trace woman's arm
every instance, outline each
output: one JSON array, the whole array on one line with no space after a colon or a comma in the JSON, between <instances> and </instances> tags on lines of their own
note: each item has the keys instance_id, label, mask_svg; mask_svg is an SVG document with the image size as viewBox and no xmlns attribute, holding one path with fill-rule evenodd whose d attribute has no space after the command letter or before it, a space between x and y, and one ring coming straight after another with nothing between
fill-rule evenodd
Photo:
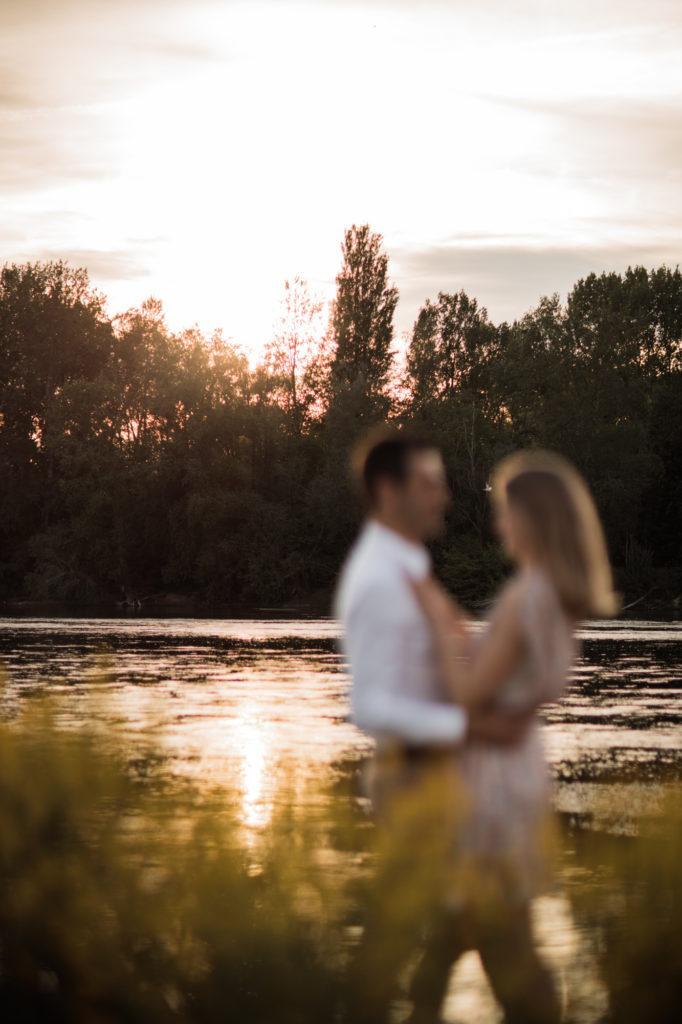
<instances>
[{"instance_id":1,"label":"woman's arm","mask_svg":"<svg viewBox=\"0 0 682 1024\"><path fill-rule=\"evenodd\" d=\"M455 701L466 708L475 710L490 704L504 684L519 666L523 656L525 643L521 628L518 605L518 594L516 588L509 589L502 598L484 643L473 645L467 619L448 616L442 588L432 578L413 584L416 595L433 629L442 671Z\"/></svg>"},{"instance_id":2,"label":"woman's arm","mask_svg":"<svg viewBox=\"0 0 682 1024\"><path fill-rule=\"evenodd\" d=\"M421 606L436 633L440 635L445 635L454 632L464 638L467 633L467 627L471 625L473 621L457 602L435 578L428 577L420 581L410 579L410 583Z\"/></svg>"}]
</instances>

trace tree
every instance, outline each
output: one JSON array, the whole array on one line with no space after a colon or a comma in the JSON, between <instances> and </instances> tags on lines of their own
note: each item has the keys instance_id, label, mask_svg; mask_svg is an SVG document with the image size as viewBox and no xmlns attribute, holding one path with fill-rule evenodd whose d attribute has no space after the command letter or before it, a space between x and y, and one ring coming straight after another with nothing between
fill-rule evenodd
<instances>
[{"instance_id":1,"label":"tree","mask_svg":"<svg viewBox=\"0 0 682 1024\"><path fill-rule=\"evenodd\" d=\"M102 297L91 288L86 270L72 268L62 262L5 265L0 272L0 469L4 483L0 503L0 577L11 591L26 577L30 562L30 538L56 514L56 494L59 477L56 452L61 427L55 420L55 411L71 381L95 382L110 356L114 336L104 311Z\"/></svg>"},{"instance_id":2,"label":"tree","mask_svg":"<svg viewBox=\"0 0 682 1024\"><path fill-rule=\"evenodd\" d=\"M4 267L0 280L0 595L83 601L176 593L234 605L284 601L329 590L358 522L348 476L348 448L364 425L389 415L432 436L443 450L455 494L447 535L434 552L439 571L460 596L474 602L490 594L504 570L491 529L486 484L494 462L513 447L542 446L562 451L585 473L596 495L624 591L638 597L654 586L675 595L682 586L679 510L682 494L682 280L679 270L631 268L623 274L592 275L577 283L564 305L553 295L514 323L494 326L476 300L459 290L425 302L415 321L399 403L390 386L395 372L391 346L396 298L380 238L365 226L347 231L337 293L327 331L323 333L320 306L299 278L288 283L279 324L263 365L252 369L243 353L219 334L207 339L196 329L171 332L156 299L111 320L85 272L60 263Z\"/></svg>"},{"instance_id":3,"label":"tree","mask_svg":"<svg viewBox=\"0 0 682 1024\"><path fill-rule=\"evenodd\" d=\"M368 225L354 226L345 233L342 247L343 265L336 279L337 291L331 318L331 333L334 350L331 368L332 401L336 404L350 399L353 413L363 420L382 419L389 411L391 401L387 392L392 361L393 319L398 299L398 290L388 282L388 258L382 248L383 240L381 235L371 231Z\"/></svg>"},{"instance_id":4,"label":"tree","mask_svg":"<svg viewBox=\"0 0 682 1024\"><path fill-rule=\"evenodd\" d=\"M275 334L265 351L265 366L274 383L272 396L285 412L290 433L296 436L301 434L316 398L309 385L317 350L324 335L323 312L323 303L311 296L307 281L297 276L291 281L285 281L285 292Z\"/></svg>"},{"instance_id":5,"label":"tree","mask_svg":"<svg viewBox=\"0 0 682 1024\"><path fill-rule=\"evenodd\" d=\"M0 272L0 406L4 433L30 440L39 448L47 443L49 432L49 414L52 402L68 380L90 380L98 375L110 356L113 339L110 322L105 316L102 297L90 287L87 272L81 269L75 270L61 262L4 266Z\"/></svg>"},{"instance_id":6,"label":"tree","mask_svg":"<svg viewBox=\"0 0 682 1024\"><path fill-rule=\"evenodd\" d=\"M486 482L495 456L498 438L497 415L491 383L491 369L498 355L498 333L484 309L464 291L451 294L440 292L435 303L427 299L417 316L406 360L407 413L423 432L435 438L445 454L448 471L456 490L456 503L451 517L448 543L452 544L455 536L463 536L473 529L477 544L484 543L487 518Z\"/></svg>"},{"instance_id":7,"label":"tree","mask_svg":"<svg viewBox=\"0 0 682 1024\"><path fill-rule=\"evenodd\" d=\"M498 353L489 375L490 399L505 427L508 447L542 446L560 449L564 447L571 420L575 419L575 397L572 393L571 360L566 351L565 313L558 295L541 298L536 308L511 324L503 323L498 327Z\"/></svg>"},{"instance_id":8,"label":"tree","mask_svg":"<svg viewBox=\"0 0 682 1024\"><path fill-rule=\"evenodd\" d=\"M452 399L465 392L482 394L486 388L485 367L495 357L497 336L496 328L490 323L486 310L461 290L455 294L439 293L436 304L428 299L418 314L407 356L407 385L414 403L417 407L437 399Z\"/></svg>"}]
</instances>

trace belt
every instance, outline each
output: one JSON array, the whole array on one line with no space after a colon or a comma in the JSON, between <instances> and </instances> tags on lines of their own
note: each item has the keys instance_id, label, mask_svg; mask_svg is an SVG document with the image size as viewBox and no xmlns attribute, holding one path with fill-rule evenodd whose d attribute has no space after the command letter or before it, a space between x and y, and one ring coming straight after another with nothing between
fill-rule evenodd
<instances>
[{"instance_id":1,"label":"belt","mask_svg":"<svg viewBox=\"0 0 682 1024\"><path fill-rule=\"evenodd\" d=\"M440 760L451 756L455 753L457 748L454 744L449 745L441 744L412 744L397 740L382 742L377 748L376 755L379 760L400 760L410 763L419 763Z\"/></svg>"}]
</instances>

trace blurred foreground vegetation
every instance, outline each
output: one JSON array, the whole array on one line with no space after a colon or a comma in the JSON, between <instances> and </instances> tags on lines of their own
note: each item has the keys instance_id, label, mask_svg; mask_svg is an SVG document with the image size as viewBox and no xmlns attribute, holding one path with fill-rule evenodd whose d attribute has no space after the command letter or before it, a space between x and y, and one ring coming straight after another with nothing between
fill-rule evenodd
<instances>
[{"instance_id":1,"label":"blurred foreground vegetation","mask_svg":"<svg viewBox=\"0 0 682 1024\"><path fill-rule=\"evenodd\" d=\"M348 1003L347 966L362 923L375 856L372 830L347 793L322 788L302 801L283 779L273 818L261 830L243 828L235 793L199 794L185 783L165 781L109 752L101 734L57 729L48 706L32 700L16 721L0 726L0 1008L7 1021L100 1024L119 1022L253 1022L257 1024L330 1024L339 1006ZM682 1004L682 795L675 790L667 806L626 836L571 828L562 841L574 916L590 937L612 1006L604 1020L620 1024L678 1021ZM410 900L408 876L386 896L397 921L402 919L401 901Z\"/></svg>"},{"instance_id":2,"label":"blurred foreground vegetation","mask_svg":"<svg viewBox=\"0 0 682 1024\"><path fill-rule=\"evenodd\" d=\"M148 776L103 750L102 736L57 731L48 706L37 705L0 732L0 1002L4 1020L27 1022L144 1022L181 1021L326 1022L337 997L343 941L344 890L333 863L325 855L334 818L311 810L303 816L285 795L268 830L248 836L239 823L233 794L201 795L179 783L151 783Z\"/></svg>"},{"instance_id":3,"label":"blurred foreground vegetation","mask_svg":"<svg viewBox=\"0 0 682 1024\"><path fill-rule=\"evenodd\" d=\"M534 444L560 450L577 464L595 491L625 596L678 599L682 591L682 555L679 510L682 500L682 274L667 267L590 275L576 284L565 301L549 296L517 322L494 324L476 300L457 287L423 303L403 355L392 324L398 299L380 237L363 225L346 232L335 300L327 311L299 278L286 285L281 315L259 365L250 366L242 350L219 334L169 330L156 300L112 318L84 272L61 263L6 265L0 275L0 598L148 604L172 598L236 605L290 602L327 594L356 527L357 510L348 486L347 457L352 442L367 425L388 419L416 425L442 444L456 496L448 534L437 555L442 574L465 601L485 599L504 572L490 529L485 487L492 464L511 449Z\"/></svg>"}]
</instances>

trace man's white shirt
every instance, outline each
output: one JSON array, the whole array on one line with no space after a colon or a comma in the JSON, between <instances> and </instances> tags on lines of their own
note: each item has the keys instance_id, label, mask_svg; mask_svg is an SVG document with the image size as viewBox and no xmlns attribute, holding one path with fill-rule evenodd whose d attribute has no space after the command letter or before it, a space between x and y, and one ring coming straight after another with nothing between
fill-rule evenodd
<instances>
[{"instance_id":1,"label":"man's white shirt","mask_svg":"<svg viewBox=\"0 0 682 1024\"><path fill-rule=\"evenodd\" d=\"M378 738L396 738L408 744L446 744L460 742L464 737L468 723L463 709L446 702L438 673L430 629L409 582L427 577L430 569L430 558L424 546L411 542L374 520L370 520L363 528L344 566L336 597L336 614L344 628L343 648L352 673L351 706L353 719L360 728Z\"/></svg>"}]
</instances>

